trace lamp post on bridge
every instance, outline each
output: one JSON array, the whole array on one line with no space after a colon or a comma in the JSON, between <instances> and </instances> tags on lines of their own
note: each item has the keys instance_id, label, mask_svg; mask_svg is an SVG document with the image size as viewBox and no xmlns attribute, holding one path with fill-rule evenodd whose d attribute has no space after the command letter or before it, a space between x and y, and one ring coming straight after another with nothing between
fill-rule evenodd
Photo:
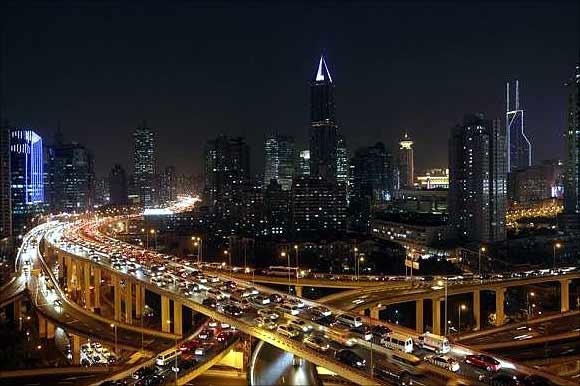
<instances>
[{"instance_id":1,"label":"lamp post on bridge","mask_svg":"<svg viewBox=\"0 0 580 386\"><path fill-rule=\"evenodd\" d=\"M486 248L487 247L483 246L479 248L478 253L478 274L480 278L480 281L482 281L481 264L481 258L482 252L486 252Z\"/></svg>"},{"instance_id":2,"label":"lamp post on bridge","mask_svg":"<svg viewBox=\"0 0 580 386\"><path fill-rule=\"evenodd\" d=\"M562 244L559 242L557 242L553 244L553 268L556 268L556 249L558 249L562 247Z\"/></svg>"}]
</instances>

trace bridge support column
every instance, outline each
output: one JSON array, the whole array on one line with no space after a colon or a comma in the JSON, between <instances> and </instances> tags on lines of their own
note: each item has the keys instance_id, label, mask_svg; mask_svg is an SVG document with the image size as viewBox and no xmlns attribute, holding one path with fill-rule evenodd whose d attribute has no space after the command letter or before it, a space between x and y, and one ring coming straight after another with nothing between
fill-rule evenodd
<instances>
[{"instance_id":1,"label":"bridge support column","mask_svg":"<svg viewBox=\"0 0 580 386\"><path fill-rule=\"evenodd\" d=\"M14 300L14 321L18 324L18 328L20 332L22 329L22 307L21 300L18 298Z\"/></svg>"},{"instance_id":2,"label":"bridge support column","mask_svg":"<svg viewBox=\"0 0 580 386\"><path fill-rule=\"evenodd\" d=\"M75 335L71 335L71 348L73 359L73 364L75 365L79 365L80 363L80 336Z\"/></svg>"},{"instance_id":3,"label":"bridge support column","mask_svg":"<svg viewBox=\"0 0 580 386\"><path fill-rule=\"evenodd\" d=\"M54 339L55 337L55 325L49 321L47 319L46 324L46 338L49 339Z\"/></svg>"},{"instance_id":4,"label":"bridge support column","mask_svg":"<svg viewBox=\"0 0 580 386\"><path fill-rule=\"evenodd\" d=\"M111 277L112 282L113 280L114 294L114 320L119 321L121 321L121 287L120 280L119 276L112 274Z\"/></svg>"},{"instance_id":5,"label":"bridge support column","mask_svg":"<svg viewBox=\"0 0 580 386\"><path fill-rule=\"evenodd\" d=\"M295 288L296 296L301 298L303 293L303 287L301 286L295 286Z\"/></svg>"},{"instance_id":6,"label":"bridge support column","mask_svg":"<svg viewBox=\"0 0 580 386\"><path fill-rule=\"evenodd\" d=\"M419 299L415 301L416 305L416 318L415 329L419 334L423 333L424 329L424 318L423 311L424 303L423 299Z\"/></svg>"},{"instance_id":7,"label":"bridge support column","mask_svg":"<svg viewBox=\"0 0 580 386\"><path fill-rule=\"evenodd\" d=\"M504 324L505 320L505 313L504 309L505 297L506 288L499 288L495 290L496 298L496 326L501 326Z\"/></svg>"},{"instance_id":8,"label":"bridge support column","mask_svg":"<svg viewBox=\"0 0 580 386\"><path fill-rule=\"evenodd\" d=\"M83 264L83 289L85 301L85 307L88 309L92 309L91 292L91 280L90 269L90 265L88 262Z\"/></svg>"},{"instance_id":9,"label":"bridge support column","mask_svg":"<svg viewBox=\"0 0 580 386\"><path fill-rule=\"evenodd\" d=\"M161 295L161 317L162 331L165 332L170 332L170 308L169 299L167 296Z\"/></svg>"},{"instance_id":10,"label":"bridge support column","mask_svg":"<svg viewBox=\"0 0 580 386\"><path fill-rule=\"evenodd\" d=\"M379 320L380 319L379 312L380 314L380 310L379 307L375 306L370 308L370 318L375 320Z\"/></svg>"},{"instance_id":11,"label":"bridge support column","mask_svg":"<svg viewBox=\"0 0 580 386\"><path fill-rule=\"evenodd\" d=\"M481 326L481 322L480 297L480 290L478 289L473 291L473 307L474 327L474 331L476 331L480 330Z\"/></svg>"},{"instance_id":12,"label":"bridge support column","mask_svg":"<svg viewBox=\"0 0 580 386\"><path fill-rule=\"evenodd\" d=\"M132 285L131 281L127 281L125 288L125 319L126 323L131 324L132 322L132 308L133 310L132 303L133 303L132 296Z\"/></svg>"},{"instance_id":13,"label":"bridge support column","mask_svg":"<svg viewBox=\"0 0 580 386\"><path fill-rule=\"evenodd\" d=\"M174 329L173 333L177 335L182 336L183 335L182 318L182 308L183 306L181 302L175 301L174 302Z\"/></svg>"},{"instance_id":14,"label":"bridge support column","mask_svg":"<svg viewBox=\"0 0 580 386\"><path fill-rule=\"evenodd\" d=\"M564 280L560 280L560 284L561 310L562 313L567 312L570 310L570 304L569 297L570 299L569 291L570 283L571 281L567 279L562 279Z\"/></svg>"},{"instance_id":15,"label":"bridge support column","mask_svg":"<svg viewBox=\"0 0 580 386\"><path fill-rule=\"evenodd\" d=\"M71 292L72 290L72 279L73 273L72 264L72 260L70 255L67 255L65 259L66 277L66 286L68 291Z\"/></svg>"},{"instance_id":16,"label":"bridge support column","mask_svg":"<svg viewBox=\"0 0 580 386\"><path fill-rule=\"evenodd\" d=\"M57 255L58 268L59 266L57 281L58 279L60 283L60 280L64 277L65 271L64 273L65 267L65 260L63 254L59 252Z\"/></svg>"},{"instance_id":17,"label":"bridge support column","mask_svg":"<svg viewBox=\"0 0 580 386\"><path fill-rule=\"evenodd\" d=\"M39 338L46 338L47 336L47 325L46 327L47 321L42 315L38 314L38 328Z\"/></svg>"},{"instance_id":18,"label":"bridge support column","mask_svg":"<svg viewBox=\"0 0 580 386\"><path fill-rule=\"evenodd\" d=\"M441 299L438 297L432 299L432 329L433 329L432 333L437 335L441 335Z\"/></svg>"},{"instance_id":19,"label":"bridge support column","mask_svg":"<svg viewBox=\"0 0 580 386\"><path fill-rule=\"evenodd\" d=\"M101 306L100 298L101 282L101 272L100 268L94 267L93 272L94 278L93 276L94 284L94 307L96 308L100 308Z\"/></svg>"},{"instance_id":20,"label":"bridge support column","mask_svg":"<svg viewBox=\"0 0 580 386\"><path fill-rule=\"evenodd\" d=\"M135 286L135 314L137 319L141 319L144 306L144 289L141 285L136 283Z\"/></svg>"}]
</instances>

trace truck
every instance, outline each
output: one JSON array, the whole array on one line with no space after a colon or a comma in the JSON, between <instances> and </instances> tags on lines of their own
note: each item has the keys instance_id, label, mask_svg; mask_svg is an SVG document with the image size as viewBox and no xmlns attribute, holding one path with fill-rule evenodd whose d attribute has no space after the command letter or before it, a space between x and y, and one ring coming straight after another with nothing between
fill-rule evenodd
<instances>
[{"instance_id":1,"label":"truck","mask_svg":"<svg viewBox=\"0 0 580 386\"><path fill-rule=\"evenodd\" d=\"M445 337L427 332L418 336L416 343L419 347L435 352L439 354L444 354L450 352L450 347L448 339Z\"/></svg>"}]
</instances>

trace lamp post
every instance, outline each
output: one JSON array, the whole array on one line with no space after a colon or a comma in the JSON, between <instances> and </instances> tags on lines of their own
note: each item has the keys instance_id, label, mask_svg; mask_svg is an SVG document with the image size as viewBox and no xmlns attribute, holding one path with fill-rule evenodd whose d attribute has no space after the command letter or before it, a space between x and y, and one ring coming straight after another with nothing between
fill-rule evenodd
<instances>
[{"instance_id":1,"label":"lamp post","mask_svg":"<svg viewBox=\"0 0 580 386\"><path fill-rule=\"evenodd\" d=\"M117 325L111 322L110 327L114 329L115 347L115 353L118 357L118 352L117 335Z\"/></svg>"},{"instance_id":2,"label":"lamp post","mask_svg":"<svg viewBox=\"0 0 580 386\"><path fill-rule=\"evenodd\" d=\"M445 293L445 308L444 312L445 328L445 336L447 336L448 332L448 325L449 323L447 319L448 301L448 280L446 275L445 279L445 283L442 282L444 281L440 280L436 283L440 286L444 285Z\"/></svg>"},{"instance_id":3,"label":"lamp post","mask_svg":"<svg viewBox=\"0 0 580 386\"><path fill-rule=\"evenodd\" d=\"M285 252L286 251L282 251L280 255L282 259L283 258L287 257L287 262L288 280L288 293L291 294L291 279L290 260L290 254Z\"/></svg>"},{"instance_id":4,"label":"lamp post","mask_svg":"<svg viewBox=\"0 0 580 386\"><path fill-rule=\"evenodd\" d=\"M466 310L468 308L463 304L462 304L458 306L458 334L460 334L461 328L461 312L462 310Z\"/></svg>"},{"instance_id":5,"label":"lamp post","mask_svg":"<svg viewBox=\"0 0 580 386\"><path fill-rule=\"evenodd\" d=\"M230 270L231 270L231 255L227 249L225 250L224 251L224 255L228 258L228 262Z\"/></svg>"},{"instance_id":6,"label":"lamp post","mask_svg":"<svg viewBox=\"0 0 580 386\"><path fill-rule=\"evenodd\" d=\"M562 247L562 244L559 242L557 242L553 244L553 268L557 267L556 266L556 249L558 249Z\"/></svg>"},{"instance_id":7,"label":"lamp post","mask_svg":"<svg viewBox=\"0 0 580 386\"><path fill-rule=\"evenodd\" d=\"M534 292L528 292L526 295L526 300L528 312L528 318L529 320L532 312L532 308L530 305L530 295L532 298L536 295L535 294Z\"/></svg>"},{"instance_id":8,"label":"lamp post","mask_svg":"<svg viewBox=\"0 0 580 386\"><path fill-rule=\"evenodd\" d=\"M355 246L353 251L354 253L353 257L354 259L354 266L353 268L355 272L355 276L358 281L358 276L356 274L357 258L358 248L356 247Z\"/></svg>"},{"instance_id":9,"label":"lamp post","mask_svg":"<svg viewBox=\"0 0 580 386\"><path fill-rule=\"evenodd\" d=\"M357 263L356 270L356 277L358 281L359 279L360 267L360 263L365 261L363 256L359 257L361 258L357 258L356 263Z\"/></svg>"},{"instance_id":10,"label":"lamp post","mask_svg":"<svg viewBox=\"0 0 580 386\"><path fill-rule=\"evenodd\" d=\"M483 246L479 248L478 253L478 273L480 278L480 282L482 280L481 269L481 254L486 251L486 247L484 246Z\"/></svg>"},{"instance_id":11,"label":"lamp post","mask_svg":"<svg viewBox=\"0 0 580 386\"><path fill-rule=\"evenodd\" d=\"M296 282L298 283L300 269L299 268L299 254L298 245L294 245L295 254L296 260Z\"/></svg>"}]
</instances>

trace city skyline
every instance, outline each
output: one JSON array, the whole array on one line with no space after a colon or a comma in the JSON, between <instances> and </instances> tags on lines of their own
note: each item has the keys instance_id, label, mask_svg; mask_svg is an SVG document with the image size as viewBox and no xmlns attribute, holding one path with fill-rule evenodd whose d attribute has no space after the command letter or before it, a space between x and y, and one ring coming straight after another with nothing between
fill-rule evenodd
<instances>
[{"instance_id":1,"label":"city skyline","mask_svg":"<svg viewBox=\"0 0 580 386\"><path fill-rule=\"evenodd\" d=\"M295 137L298 148L306 147L308 139L308 85L323 53L337 85L337 120L351 152L380 140L393 150L400 132L408 131L415 140L417 170L447 165L446 144L448 130L467 112L483 112L491 118L501 118L503 114L505 81L516 78L525 83L526 129L534 146L534 161L564 156L563 128L565 124L565 111L562 102L567 94L563 85L576 59L577 20L570 17L578 6L565 4L554 9L538 6L524 7L527 23L533 26L540 20L559 20L558 24L536 30L518 24L519 32L501 41L497 35L486 38L487 22L482 31L462 37L443 27L434 32L433 41L449 38L434 55L434 47L409 51L406 44L417 41L419 32L399 34L402 43L382 42L388 49L377 51L377 38L355 48L349 42L363 41L361 35L375 29L372 22L358 33L353 29L361 20L378 21L379 15L389 20L409 7L391 7L392 15L379 8L376 16L362 10L354 12L356 20L334 35L324 32L313 22L320 9L303 18L315 38L310 41L303 37L283 51L270 49L269 40L277 37L287 42L289 32L276 31L269 39L255 39L257 31L242 33L243 47L230 52L241 61L225 72L221 50L215 57L215 48L205 46L197 52L203 60L192 61L193 57L173 50L189 36L189 27L173 27L155 36L130 34L126 26L153 17L147 10L133 14L122 8L110 17L111 31L103 31L102 41L113 41L110 33L117 32L125 43L142 47L147 38L168 43L169 48L148 50L150 64L134 60L139 56L120 53L121 43L104 48L88 29L105 11L97 9L91 17L81 8L57 16L62 25L49 32L46 39L60 37L59 46L51 39L46 46L55 52L41 52L54 59L41 68L27 64L16 66L22 49L39 43L45 38L17 40L9 27L23 15L17 7L8 8L5 14L13 16L4 31L2 99L3 115L15 126L32 126L46 138L52 137L48 130L60 121L66 138L87 145L94 151L97 175L105 176L117 161L131 171L131 133L144 118L159 132L159 166L175 165L179 171L201 174L201 158L194 155L202 151L203 143L216 132L245 137L253 150L251 160L253 173L262 169L261 146L265 133L274 131ZM444 68L443 61L453 58L457 49L477 43L484 47L504 48L518 41L517 48L509 61L497 60L507 52L493 50L483 55L476 52ZM485 20L495 10L478 7L457 7L452 14L449 6L427 7L438 15L456 16L458 26L465 25L460 16L477 10ZM39 93L25 93L44 71L52 71L57 62L65 68L77 64L70 75L57 71L50 81L42 80ZM541 40L556 56L548 60L528 43L541 34ZM70 45L87 56L104 54L89 68L84 55L70 57ZM55 80L65 91L50 99L46 93ZM425 22L420 31L433 26L420 11L412 23ZM76 26L80 36L63 35L65 26ZM169 49L172 54L170 63L159 63L159 56ZM337 19L345 18L346 9L328 11ZM162 23L181 17L162 12ZM216 87L211 88L199 75L206 73ZM87 75L82 89L73 80ZM34 21L41 12L33 9L28 16ZM406 31L398 22L389 26L388 32L396 28ZM76 43L88 38L86 48L78 48ZM225 114L217 115L216 105L224 106ZM497 6L498 18L502 18L505 8ZM465 97L469 89L477 89L479 93ZM240 104L240 92L244 92L247 100ZM120 70L112 71L112 63L119 64ZM346 32L353 32L342 46ZM192 141L179 140L191 134ZM264 9L257 12L262 15L272 10ZM445 93L442 101L435 95ZM110 150L119 156L110 158ZM120 103L122 97L131 103ZM116 87L105 90L113 82ZM290 13L300 10L290 7Z\"/></svg>"}]
</instances>

